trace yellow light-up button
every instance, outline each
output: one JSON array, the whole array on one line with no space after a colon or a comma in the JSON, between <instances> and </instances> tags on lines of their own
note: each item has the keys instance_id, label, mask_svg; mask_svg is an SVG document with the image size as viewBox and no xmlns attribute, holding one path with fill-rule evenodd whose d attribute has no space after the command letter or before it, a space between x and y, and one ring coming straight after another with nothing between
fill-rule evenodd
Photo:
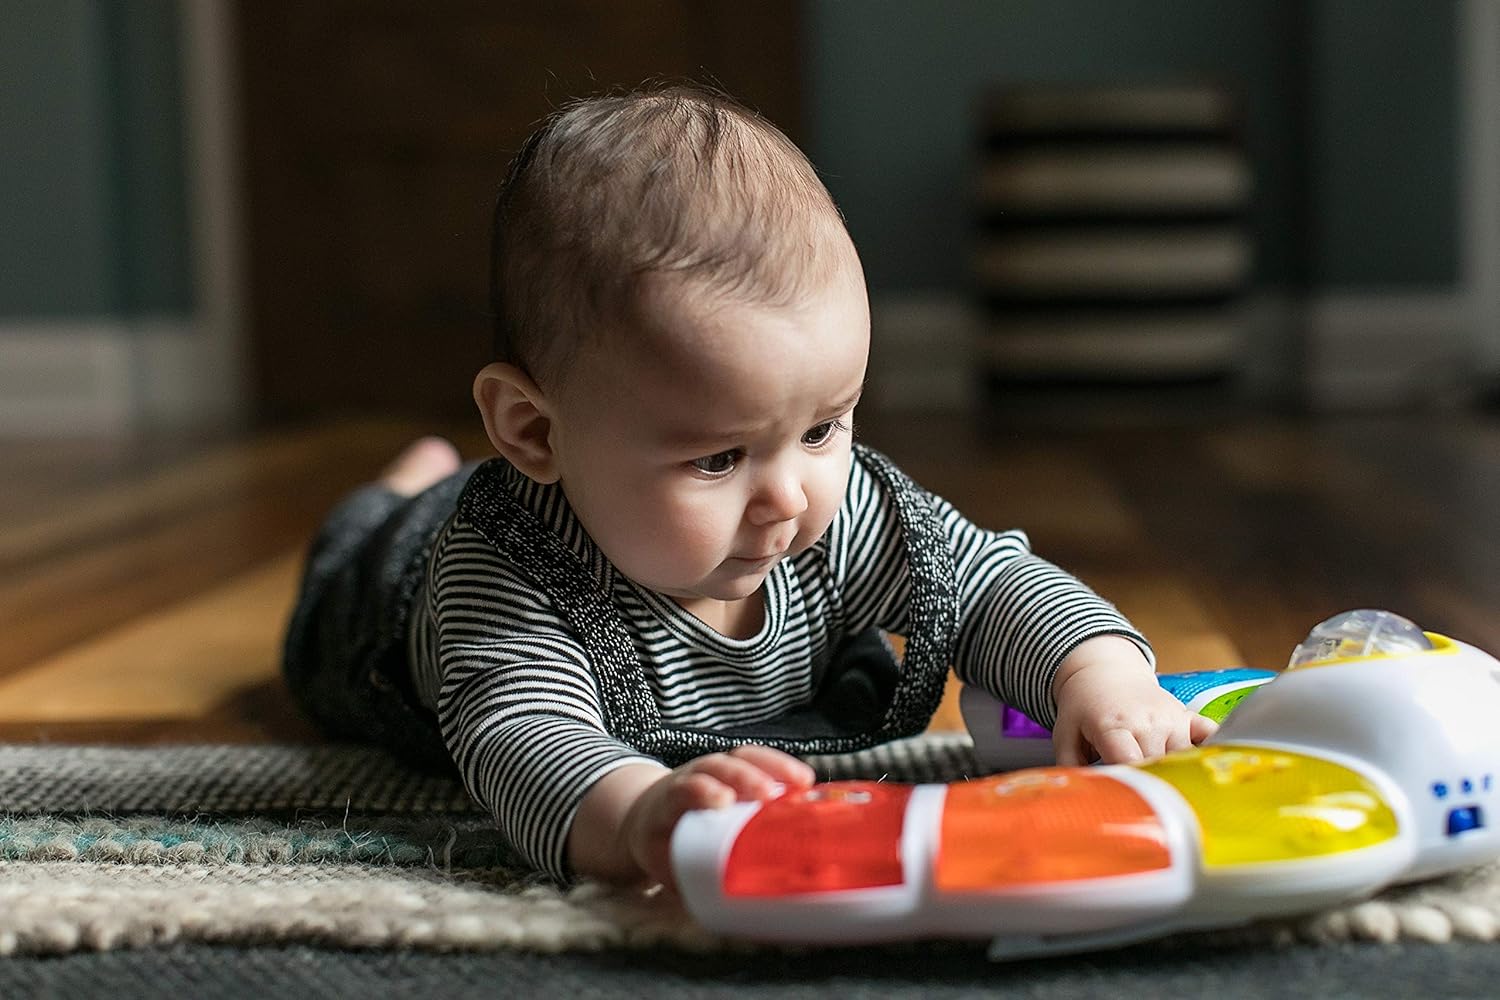
<instances>
[{"instance_id":1,"label":"yellow light-up button","mask_svg":"<svg viewBox=\"0 0 1500 1000\"><path fill-rule=\"evenodd\" d=\"M1137 766L1174 786L1194 809L1202 835L1204 864L1211 867L1297 859L1357 850L1396 838L1399 832L1396 816L1373 783L1354 771L1333 762L1300 753L1245 745L1226 744L1196 748Z\"/></svg>"}]
</instances>

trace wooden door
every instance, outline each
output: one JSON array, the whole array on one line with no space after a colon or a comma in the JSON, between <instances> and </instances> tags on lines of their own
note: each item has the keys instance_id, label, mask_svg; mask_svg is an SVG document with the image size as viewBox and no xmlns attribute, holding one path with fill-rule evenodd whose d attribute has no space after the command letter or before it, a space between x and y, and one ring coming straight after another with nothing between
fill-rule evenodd
<instances>
[{"instance_id":1,"label":"wooden door","mask_svg":"<svg viewBox=\"0 0 1500 1000\"><path fill-rule=\"evenodd\" d=\"M237 43L243 92L250 358L257 415L264 420L359 412L445 417L469 412L468 381L489 356L486 260L491 204L505 165L532 125L565 99L658 77L716 82L801 139L797 0L745 3L722 0L520 3L477 0L243 0L237 7Z\"/></svg>"}]
</instances>

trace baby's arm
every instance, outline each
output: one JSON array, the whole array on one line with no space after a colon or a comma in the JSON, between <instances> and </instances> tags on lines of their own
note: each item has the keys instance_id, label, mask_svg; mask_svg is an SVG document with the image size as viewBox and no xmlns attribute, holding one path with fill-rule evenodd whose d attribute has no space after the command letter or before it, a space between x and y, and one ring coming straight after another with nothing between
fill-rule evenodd
<instances>
[{"instance_id":1,"label":"baby's arm","mask_svg":"<svg viewBox=\"0 0 1500 1000\"><path fill-rule=\"evenodd\" d=\"M1096 752L1106 762L1131 759L1181 744L1206 737L1214 728L1205 720L1198 721L1175 699L1161 690L1146 641L1116 609L1075 577L1032 553L1024 532L982 530L940 497L931 499L954 558L959 618L952 663L963 683L976 685L1055 730L1059 759L1065 763L1083 763ZM830 565L842 584L850 629L872 624L900 633L908 624L909 587L906 564L883 554L901 552L893 503L870 475L856 466L844 510L830 535Z\"/></svg>"},{"instance_id":2,"label":"baby's arm","mask_svg":"<svg viewBox=\"0 0 1500 1000\"><path fill-rule=\"evenodd\" d=\"M1107 763L1122 763L1153 757L1199 743L1217 730L1217 723L1189 710L1159 685L1154 669L1136 643L1120 635L1102 635L1081 642L1062 661L1053 680L1053 693L1059 710L1052 735L1058 764L1068 765L1086 764L1096 758Z\"/></svg>"},{"instance_id":3,"label":"baby's arm","mask_svg":"<svg viewBox=\"0 0 1500 1000\"><path fill-rule=\"evenodd\" d=\"M672 770L653 764L629 764L612 771L595 783L582 800L568 836L568 857L571 868L577 873L620 884L640 882L671 884L670 838L677 821L689 810L727 806L736 801L761 800L774 797L786 788L808 787L816 778L811 767L794 757L768 747L747 745L728 753L706 755Z\"/></svg>"},{"instance_id":4,"label":"baby's arm","mask_svg":"<svg viewBox=\"0 0 1500 1000\"><path fill-rule=\"evenodd\" d=\"M771 795L776 784L795 787L811 784L812 770L794 758L763 747L745 747L728 754L707 755L672 771L608 733L589 658L548 600L481 541L457 529L438 546L435 615L442 678L436 701L446 740L470 793L492 812L501 831L525 860L562 881L581 874L622 883L667 876L670 832L683 811Z\"/></svg>"}]
</instances>

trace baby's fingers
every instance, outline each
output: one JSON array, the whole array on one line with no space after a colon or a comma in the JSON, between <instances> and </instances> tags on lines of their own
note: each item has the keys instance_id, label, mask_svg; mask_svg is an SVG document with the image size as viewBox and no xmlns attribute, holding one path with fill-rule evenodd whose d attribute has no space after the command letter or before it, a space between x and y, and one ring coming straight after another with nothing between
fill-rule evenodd
<instances>
[{"instance_id":1,"label":"baby's fingers","mask_svg":"<svg viewBox=\"0 0 1500 1000\"><path fill-rule=\"evenodd\" d=\"M679 771L666 778L646 795L632 812L639 815L635 823L629 825L628 836L632 855L651 883L670 884L672 877L670 850L672 832L680 818L689 811L727 806L735 801L735 791L711 775L692 771Z\"/></svg>"},{"instance_id":2,"label":"baby's fingers","mask_svg":"<svg viewBox=\"0 0 1500 1000\"><path fill-rule=\"evenodd\" d=\"M1088 742L1081 729L1060 720L1054 731L1053 738L1054 758L1057 764L1063 766L1081 766L1089 764L1095 757L1094 747Z\"/></svg>"},{"instance_id":3,"label":"baby's fingers","mask_svg":"<svg viewBox=\"0 0 1500 1000\"><path fill-rule=\"evenodd\" d=\"M665 799L665 808L661 816L662 826L670 828L683 813L696 809L719 808L732 804L738 797L734 788L713 775L699 771L693 771L674 776L666 790Z\"/></svg>"},{"instance_id":4,"label":"baby's fingers","mask_svg":"<svg viewBox=\"0 0 1500 1000\"><path fill-rule=\"evenodd\" d=\"M1204 716L1194 713L1190 721L1190 738L1192 744L1199 744L1217 732L1219 727L1218 723Z\"/></svg>"},{"instance_id":5,"label":"baby's fingers","mask_svg":"<svg viewBox=\"0 0 1500 1000\"><path fill-rule=\"evenodd\" d=\"M791 787L808 787L816 781L816 772L805 762L782 751L766 746L750 744L732 750L732 756L752 764L761 770L775 782Z\"/></svg>"},{"instance_id":6,"label":"baby's fingers","mask_svg":"<svg viewBox=\"0 0 1500 1000\"><path fill-rule=\"evenodd\" d=\"M1201 715L1184 712L1157 725L1147 725L1135 731L1121 729L1112 731L1125 734L1136 747L1135 755L1131 757L1126 737L1117 737L1107 740L1108 750L1101 749L1101 758L1107 762L1127 763L1142 759L1152 759L1166 754L1188 749L1201 742L1217 730L1217 724Z\"/></svg>"},{"instance_id":7,"label":"baby's fingers","mask_svg":"<svg viewBox=\"0 0 1500 1000\"><path fill-rule=\"evenodd\" d=\"M695 776L712 778L731 791L734 799L743 801L770 798L781 793L783 782L737 751L733 754L715 753L696 759L689 767Z\"/></svg>"},{"instance_id":8,"label":"baby's fingers","mask_svg":"<svg viewBox=\"0 0 1500 1000\"><path fill-rule=\"evenodd\" d=\"M1124 728L1112 728L1104 731L1092 740L1093 745L1103 763L1131 763L1152 755L1151 737L1147 737L1147 745L1143 745L1131 730Z\"/></svg>"}]
</instances>

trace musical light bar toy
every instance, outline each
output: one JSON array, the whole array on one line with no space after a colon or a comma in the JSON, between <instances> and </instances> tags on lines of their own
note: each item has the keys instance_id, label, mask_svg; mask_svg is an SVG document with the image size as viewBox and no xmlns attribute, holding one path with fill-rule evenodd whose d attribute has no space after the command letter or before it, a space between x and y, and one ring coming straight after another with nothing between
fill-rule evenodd
<instances>
[{"instance_id":1,"label":"musical light bar toy","mask_svg":"<svg viewBox=\"0 0 1500 1000\"><path fill-rule=\"evenodd\" d=\"M1473 646L1422 630L1390 612L1361 610L1338 615L1315 628L1282 673L1234 670L1162 677L1166 688L1222 725L1202 746L1133 765L1078 767L1037 766L948 785L853 781L824 783L768 801L688 813L673 832L672 857L679 890L690 912L709 929L754 939L814 943L854 943L939 937L992 938L991 957L1006 958L1094 950L1189 929L1204 929L1314 910L1500 856L1496 775L1500 770L1500 662ZM1044 731L991 700L965 691L963 709L981 762L994 768L1036 764L1051 751Z\"/></svg>"}]
</instances>

